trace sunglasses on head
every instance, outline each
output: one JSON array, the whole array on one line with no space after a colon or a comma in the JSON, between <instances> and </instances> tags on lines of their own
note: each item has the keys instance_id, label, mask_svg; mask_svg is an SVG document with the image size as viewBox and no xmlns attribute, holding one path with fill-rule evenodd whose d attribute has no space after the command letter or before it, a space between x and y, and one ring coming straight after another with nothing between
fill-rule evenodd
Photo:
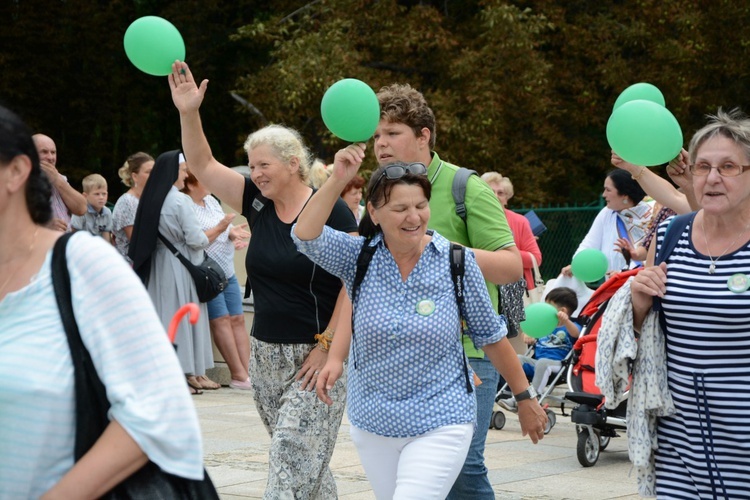
<instances>
[{"instance_id":1,"label":"sunglasses on head","mask_svg":"<svg viewBox=\"0 0 750 500\"><path fill-rule=\"evenodd\" d=\"M411 163L409 164L393 164L386 166L372 187L371 192L375 192L377 187L384 177L390 180L397 180L403 178L406 174L421 175L427 175L427 167L422 163Z\"/></svg>"}]
</instances>

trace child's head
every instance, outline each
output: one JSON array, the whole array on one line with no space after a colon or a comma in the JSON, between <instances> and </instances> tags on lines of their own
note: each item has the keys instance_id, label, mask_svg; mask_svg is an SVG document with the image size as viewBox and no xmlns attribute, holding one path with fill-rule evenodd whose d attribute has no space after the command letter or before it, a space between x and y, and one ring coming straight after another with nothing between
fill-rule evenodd
<instances>
[{"instance_id":1,"label":"child's head","mask_svg":"<svg viewBox=\"0 0 750 500\"><path fill-rule=\"evenodd\" d=\"M108 198L107 183L104 177L98 174L92 174L85 177L82 181L84 195L89 205L90 205L99 212L106 204Z\"/></svg>"},{"instance_id":2,"label":"child's head","mask_svg":"<svg viewBox=\"0 0 750 500\"><path fill-rule=\"evenodd\" d=\"M551 290L545 297L545 302L549 303L554 306L559 310L563 310L566 314L570 315L574 313L578 307L578 301L576 292L570 288L566 287L559 287Z\"/></svg>"}]
</instances>

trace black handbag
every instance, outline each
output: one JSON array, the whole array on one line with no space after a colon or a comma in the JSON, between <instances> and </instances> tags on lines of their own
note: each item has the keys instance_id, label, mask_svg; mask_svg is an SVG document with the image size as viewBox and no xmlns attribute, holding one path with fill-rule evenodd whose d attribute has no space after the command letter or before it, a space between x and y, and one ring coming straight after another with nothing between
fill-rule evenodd
<instances>
[{"instance_id":1,"label":"black handbag","mask_svg":"<svg viewBox=\"0 0 750 500\"><path fill-rule=\"evenodd\" d=\"M110 406L106 396L106 390L97 373L89 353L81 339L73 311L69 276L65 251L66 244L72 234L68 233L59 238L54 247L51 266L53 285L58 306L70 348L74 369L76 416L76 425L74 457L77 462L93 445L99 438L108 424L107 412ZM218 494L209 476L205 470L203 480L192 480L164 472L154 463L150 461L101 498L112 500L140 500L144 499L165 500L219 500Z\"/></svg>"},{"instance_id":2,"label":"black handbag","mask_svg":"<svg viewBox=\"0 0 750 500\"><path fill-rule=\"evenodd\" d=\"M227 277L218 263L204 252L204 261L199 265L194 264L177 250L172 243L167 240L160 232L159 237L165 245L182 263L187 269L191 275L196 287L198 297L201 302L208 302L223 292L228 283Z\"/></svg>"}]
</instances>

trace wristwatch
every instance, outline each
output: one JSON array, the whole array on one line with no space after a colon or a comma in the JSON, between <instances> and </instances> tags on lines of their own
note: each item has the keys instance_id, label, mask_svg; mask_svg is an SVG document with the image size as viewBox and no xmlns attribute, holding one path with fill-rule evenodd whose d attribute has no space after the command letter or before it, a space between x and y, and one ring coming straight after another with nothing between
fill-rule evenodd
<instances>
[{"instance_id":1,"label":"wristwatch","mask_svg":"<svg viewBox=\"0 0 750 500\"><path fill-rule=\"evenodd\" d=\"M514 395L516 402L520 402L526 400L539 397L536 391L533 386L530 385L527 389L519 393Z\"/></svg>"}]
</instances>

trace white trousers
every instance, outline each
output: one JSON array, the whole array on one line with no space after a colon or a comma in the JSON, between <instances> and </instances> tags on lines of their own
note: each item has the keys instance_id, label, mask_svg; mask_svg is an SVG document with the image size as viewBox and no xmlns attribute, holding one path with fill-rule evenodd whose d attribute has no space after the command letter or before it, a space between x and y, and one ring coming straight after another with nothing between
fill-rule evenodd
<instances>
[{"instance_id":1,"label":"white trousers","mask_svg":"<svg viewBox=\"0 0 750 500\"><path fill-rule=\"evenodd\" d=\"M404 438L383 437L360 429L352 425L350 429L351 438L356 447L362 464L377 499L381 500L400 499L445 499L461 470L467 455L473 433L473 423L441 427L420 436Z\"/></svg>"}]
</instances>

